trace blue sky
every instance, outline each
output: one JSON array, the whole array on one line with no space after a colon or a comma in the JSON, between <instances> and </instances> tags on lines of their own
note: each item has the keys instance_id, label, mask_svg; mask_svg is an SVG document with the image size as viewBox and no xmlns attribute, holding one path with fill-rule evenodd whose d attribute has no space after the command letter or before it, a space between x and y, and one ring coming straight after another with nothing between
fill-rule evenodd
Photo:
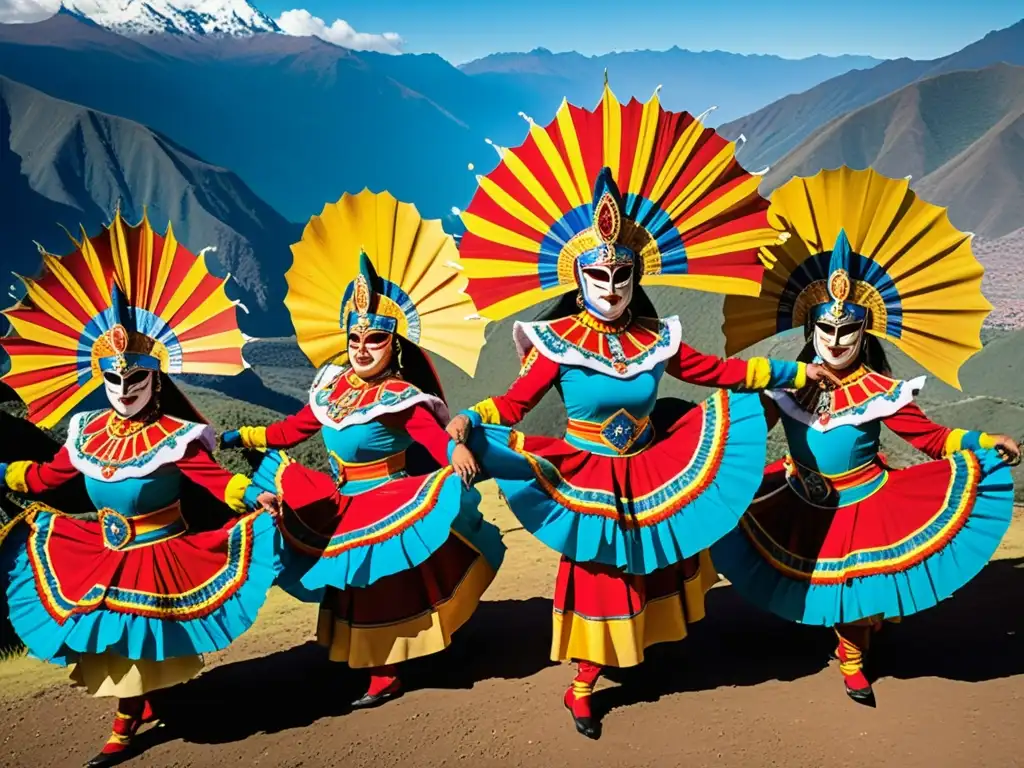
<instances>
[{"instance_id":1,"label":"blue sky","mask_svg":"<svg viewBox=\"0 0 1024 768\"><path fill-rule=\"evenodd\" d=\"M586 54L641 48L664 49L674 45L695 50L718 49L744 53L772 53L793 58L816 54L858 53L881 57L934 58L955 51L992 30L1009 26L1024 17L1024 3L1020 0L756 0L571 0L362 0L354 3L335 0L255 0L255 4L273 17L288 9L303 8L329 24L340 17L360 33L399 33L408 52L437 52L456 64L494 52L545 47L555 51L576 50Z\"/></svg>"}]
</instances>

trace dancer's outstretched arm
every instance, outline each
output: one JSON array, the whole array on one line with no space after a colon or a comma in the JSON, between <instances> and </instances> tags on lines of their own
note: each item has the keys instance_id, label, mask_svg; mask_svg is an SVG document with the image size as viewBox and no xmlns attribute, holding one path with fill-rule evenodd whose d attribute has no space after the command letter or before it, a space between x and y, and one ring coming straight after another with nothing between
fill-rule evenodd
<instances>
[{"instance_id":1,"label":"dancer's outstretched arm","mask_svg":"<svg viewBox=\"0 0 1024 768\"><path fill-rule=\"evenodd\" d=\"M66 447L61 447L52 460L47 462L17 461L6 464L0 463L0 484L15 492L34 496L56 488L78 476L79 472L72 464Z\"/></svg>"},{"instance_id":2,"label":"dancer's outstretched arm","mask_svg":"<svg viewBox=\"0 0 1024 768\"><path fill-rule=\"evenodd\" d=\"M241 447L260 450L270 448L279 449L290 448L317 434L322 426L308 403L302 410L266 427L243 426L236 430L225 432L221 437L221 445L224 449Z\"/></svg>"},{"instance_id":3,"label":"dancer's outstretched arm","mask_svg":"<svg viewBox=\"0 0 1024 768\"><path fill-rule=\"evenodd\" d=\"M1020 448L1016 441L1005 435L959 429L953 429L937 424L925 415L919 406L914 403L909 403L883 421L886 426L917 449L934 459L942 458L960 450L997 449L1014 461L1020 460Z\"/></svg>"},{"instance_id":4,"label":"dancer's outstretched arm","mask_svg":"<svg viewBox=\"0 0 1024 768\"><path fill-rule=\"evenodd\" d=\"M459 443L464 442L471 428L483 424L497 424L512 426L522 420L540 401L557 380L559 371L559 364L539 354L535 347L527 355L523 362L519 375L505 394L482 401L457 415L448 426L448 434Z\"/></svg>"},{"instance_id":5,"label":"dancer's outstretched arm","mask_svg":"<svg viewBox=\"0 0 1024 768\"><path fill-rule=\"evenodd\" d=\"M189 445L184 457L177 462L177 466L184 476L205 489L216 498L224 502L237 514L242 515L261 507L272 512L276 512L272 493L261 498L260 489L245 475L232 473L217 463L207 448L196 441Z\"/></svg>"},{"instance_id":6,"label":"dancer's outstretched arm","mask_svg":"<svg viewBox=\"0 0 1024 768\"><path fill-rule=\"evenodd\" d=\"M835 385L839 384L838 378L823 365L756 357L746 360L738 358L722 358L700 352L685 344L681 344L678 355L671 359L666 370L668 374L688 383L734 390L757 391L769 389L799 389L809 381L827 381Z\"/></svg>"}]
</instances>

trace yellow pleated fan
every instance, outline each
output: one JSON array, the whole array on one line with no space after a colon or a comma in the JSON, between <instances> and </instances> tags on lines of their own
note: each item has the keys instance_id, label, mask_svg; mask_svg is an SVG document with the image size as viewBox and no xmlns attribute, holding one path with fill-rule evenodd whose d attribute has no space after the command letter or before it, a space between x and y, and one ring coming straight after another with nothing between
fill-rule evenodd
<instances>
[{"instance_id":1,"label":"yellow pleated fan","mask_svg":"<svg viewBox=\"0 0 1024 768\"><path fill-rule=\"evenodd\" d=\"M44 275L37 280L21 278L26 288L25 300L4 312L16 335L0 339L0 344L10 357L11 367L3 379L28 406L30 420L45 427L53 427L101 383L99 359L114 351L110 343L112 330L119 325L131 340L143 340L148 354L157 359L164 373L235 375L246 368L242 355L245 338L237 326L236 305L225 295L224 281L211 275L203 261L178 243L169 225L165 235L156 234L145 216L137 226L127 226L118 212L107 229L90 239L83 228L80 240L72 238L75 251L61 258L43 252Z\"/></svg>"},{"instance_id":2,"label":"yellow pleated fan","mask_svg":"<svg viewBox=\"0 0 1024 768\"><path fill-rule=\"evenodd\" d=\"M726 350L729 355L782 331L803 327L812 308L829 300L830 263L835 243L843 236L850 252L845 267L851 282L849 302L869 309L867 331L891 342L942 380L959 389L959 368L981 348L980 330L992 307L980 291L984 269L971 252L971 236L951 225L946 209L921 200L909 187L909 180L888 178L870 169L857 171L845 166L808 177L795 177L773 193L768 216L773 226L790 235L784 244L770 248L776 266L765 274L761 296L754 298L728 296L724 305Z\"/></svg>"},{"instance_id":3,"label":"yellow pleated fan","mask_svg":"<svg viewBox=\"0 0 1024 768\"><path fill-rule=\"evenodd\" d=\"M316 367L332 360L342 365L347 359L346 315L352 310L352 287L360 271L361 253L368 260L382 285L375 312L395 319L397 333L415 344L444 358L473 376L483 344L486 321L479 317L472 300L464 292L467 282L460 272L460 255L452 237L444 232L440 220L423 220L414 205L396 200L390 193L365 190L355 195L346 194L337 202L326 205L320 214L310 219L299 242L292 246L293 263L286 275L288 291L285 301L294 325L299 346Z\"/></svg>"}]
</instances>

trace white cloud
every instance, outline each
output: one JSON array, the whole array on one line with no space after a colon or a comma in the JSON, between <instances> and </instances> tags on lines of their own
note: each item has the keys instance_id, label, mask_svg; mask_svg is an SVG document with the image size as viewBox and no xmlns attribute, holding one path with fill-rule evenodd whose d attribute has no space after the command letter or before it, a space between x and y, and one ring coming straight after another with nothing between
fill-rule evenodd
<instances>
[{"instance_id":1,"label":"white cloud","mask_svg":"<svg viewBox=\"0 0 1024 768\"><path fill-rule=\"evenodd\" d=\"M314 16L304 9L294 9L283 12L276 22L285 33L294 36L315 36L333 44L353 50L370 51L392 54L399 54L404 42L398 34L391 32L376 34L358 32L344 20L338 19L328 26L323 19ZM1 3L9 0L0 0Z\"/></svg>"},{"instance_id":2,"label":"white cloud","mask_svg":"<svg viewBox=\"0 0 1024 768\"><path fill-rule=\"evenodd\" d=\"M60 0L0 0L0 23L28 23L41 21L54 15L59 8Z\"/></svg>"}]
</instances>

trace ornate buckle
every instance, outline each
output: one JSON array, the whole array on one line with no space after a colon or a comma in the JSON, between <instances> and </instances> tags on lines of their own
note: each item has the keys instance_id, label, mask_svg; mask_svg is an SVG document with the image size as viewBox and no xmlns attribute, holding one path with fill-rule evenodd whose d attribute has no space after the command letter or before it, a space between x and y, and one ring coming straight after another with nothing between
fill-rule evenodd
<instances>
[{"instance_id":1,"label":"ornate buckle","mask_svg":"<svg viewBox=\"0 0 1024 768\"><path fill-rule=\"evenodd\" d=\"M820 504L828 500L832 493L832 485L823 476L815 472L808 472L798 475L804 487L808 500L813 503Z\"/></svg>"},{"instance_id":2,"label":"ornate buckle","mask_svg":"<svg viewBox=\"0 0 1024 768\"><path fill-rule=\"evenodd\" d=\"M791 486L807 500L813 504L822 505L833 499L835 492L833 484L821 474L802 466L798 466L791 456L787 456L784 460L787 478Z\"/></svg>"},{"instance_id":3,"label":"ornate buckle","mask_svg":"<svg viewBox=\"0 0 1024 768\"><path fill-rule=\"evenodd\" d=\"M624 409L620 410L604 421L601 425L599 434L604 442L620 454L627 452L642 434L647 425L647 420L637 420Z\"/></svg>"},{"instance_id":4,"label":"ornate buckle","mask_svg":"<svg viewBox=\"0 0 1024 768\"><path fill-rule=\"evenodd\" d=\"M104 508L99 511L99 516L104 544L108 548L118 552L130 544L134 537L130 521L123 515L109 508Z\"/></svg>"},{"instance_id":5,"label":"ornate buckle","mask_svg":"<svg viewBox=\"0 0 1024 768\"><path fill-rule=\"evenodd\" d=\"M334 452L331 452L328 457L329 465L335 478L335 486L339 488L344 485L346 479L346 475L344 463L340 460Z\"/></svg>"}]
</instances>

